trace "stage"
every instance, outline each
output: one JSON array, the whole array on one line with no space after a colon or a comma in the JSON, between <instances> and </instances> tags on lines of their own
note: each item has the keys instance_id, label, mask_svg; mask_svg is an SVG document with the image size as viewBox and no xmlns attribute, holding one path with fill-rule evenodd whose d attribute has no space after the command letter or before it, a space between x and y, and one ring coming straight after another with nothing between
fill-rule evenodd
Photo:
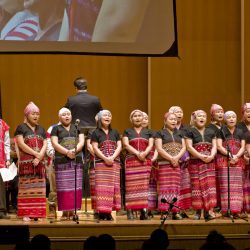
<instances>
[{"instance_id":1,"label":"stage","mask_svg":"<svg viewBox=\"0 0 250 250\"><path fill-rule=\"evenodd\" d=\"M155 215L151 220L143 221L138 220L128 221L125 215L116 215L114 221L98 221L93 219L93 215L79 211L79 216L80 220L78 225L75 221L57 221L45 219L41 221L24 222L12 215L10 220L0 220L0 227L4 228L13 227L17 230L21 230L25 226L29 227L30 234L30 238L37 234L44 234L48 235L52 243L52 250L83 250L83 241L88 237L92 235L99 235L105 233L111 234L115 238L117 246L117 250L133 250L140 249L142 242L148 238L152 231L160 227L161 221L159 215ZM203 244L208 233L212 230L216 230L224 235L228 241L238 250L243 250L250 246L250 223L240 219L232 220L228 218L219 218L206 222L202 219L198 221L194 221L189 214L190 218L178 221L170 220L166 220L164 224L164 229L168 232L170 241L169 249L174 249L197 250ZM6 250L13 249L13 244L0 245L0 249ZM3 237L2 232L0 237ZM250 222L250 215L248 219Z\"/></svg>"}]
</instances>

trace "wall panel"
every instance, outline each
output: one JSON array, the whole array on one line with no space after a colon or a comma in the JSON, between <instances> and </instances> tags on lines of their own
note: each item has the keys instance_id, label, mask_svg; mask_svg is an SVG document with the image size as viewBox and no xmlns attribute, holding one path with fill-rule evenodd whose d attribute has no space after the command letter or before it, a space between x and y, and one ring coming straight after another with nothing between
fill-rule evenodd
<instances>
[{"instance_id":1,"label":"wall panel","mask_svg":"<svg viewBox=\"0 0 250 250\"><path fill-rule=\"evenodd\" d=\"M125 57L117 57L66 55L31 55L1 55L0 60L0 68L2 95L2 102L3 118L11 125L11 132L13 132L15 127L23 120L23 111L26 104L31 100L35 102L41 109L41 119L40 124L46 128L52 124L56 123L58 119L57 114L58 110L64 105L68 96L76 94L73 85L73 80L79 76L83 76L89 81L89 92L100 97L103 107L111 110L113 114L113 126L121 131L130 125L128 117L131 110L136 108L147 109L147 58Z\"/></svg>"},{"instance_id":2,"label":"wall panel","mask_svg":"<svg viewBox=\"0 0 250 250\"><path fill-rule=\"evenodd\" d=\"M238 112L240 107L240 5L240 1L234 0L212 0L208 1L204 0L177 0L178 39L179 47L179 54L180 58L152 58L151 79L151 93L152 127L157 129L161 127L163 114L173 105L179 105L183 107L185 114L185 122L189 122L190 113L194 110L199 109L209 110L212 103L220 103L226 110L231 109Z\"/></svg>"}]
</instances>

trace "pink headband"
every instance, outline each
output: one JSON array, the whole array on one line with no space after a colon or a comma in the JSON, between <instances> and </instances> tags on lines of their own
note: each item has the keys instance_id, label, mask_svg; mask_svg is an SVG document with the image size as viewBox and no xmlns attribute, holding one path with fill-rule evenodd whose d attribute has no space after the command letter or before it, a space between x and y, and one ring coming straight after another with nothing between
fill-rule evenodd
<instances>
[{"instance_id":1,"label":"pink headband","mask_svg":"<svg viewBox=\"0 0 250 250\"><path fill-rule=\"evenodd\" d=\"M241 111L243 115L244 113L247 109L250 109L250 103L245 103L242 107L242 110Z\"/></svg>"},{"instance_id":2,"label":"pink headband","mask_svg":"<svg viewBox=\"0 0 250 250\"><path fill-rule=\"evenodd\" d=\"M182 108L178 106L173 106L169 108L169 112L174 113L178 111L179 110L181 110L183 112Z\"/></svg>"},{"instance_id":3,"label":"pink headband","mask_svg":"<svg viewBox=\"0 0 250 250\"><path fill-rule=\"evenodd\" d=\"M132 111L129 118L130 118L131 123L132 122L132 118L135 113L137 112L141 113L142 117L143 116L143 112L141 110L137 109L136 109Z\"/></svg>"},{"instance_id":4,"label":"pink headband","mask_svg":"<svg viewBox=\"0 0 250 250\"><path fill-rule=\"evenodd\" d=\"M215 112L215 111L220 110L222 110L224 112L223 108L221 108L223 107L217 104L212 104L211 109L210 107L210 112L211 116L213 116Z\"/></svg>"},{"instance_id":5,"label":"pink headband","mask_svg":"<svg viewBox=\"0 0 250 250\"><path fill-rule=\"evenodd\" d=\"M26 107L24 111L24 115L27 116L31 113L33 112L40 113L40 111L38 107L32 102L30 102Z\"/></svg>"},{"instance_id":6,"label":"pink headband","mask_svg":"<svg viewBox=\"0 0 250 250\"><path fill-rule=\"evenodd\" d=\"M206 112L202 110L197 110L193 112L192 112L190 120L190 125L193 126L194 125L194 121L198 114L201 113L205 113L206 115Z\"/></svg>"}]
</instances>

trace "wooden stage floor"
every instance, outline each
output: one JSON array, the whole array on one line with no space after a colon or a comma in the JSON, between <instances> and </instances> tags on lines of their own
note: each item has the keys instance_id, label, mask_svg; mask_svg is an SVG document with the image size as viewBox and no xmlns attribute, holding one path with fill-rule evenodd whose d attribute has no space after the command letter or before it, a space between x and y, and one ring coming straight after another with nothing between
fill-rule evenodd
<instances>
[{"instance_id":1,"label":"wooden stage floor","mask_svg":"<svg viewBox=\"0 0 250 250\"><path fill-rule=\"evenodd\" d=\"M0 220L0 228L7 228L11 225L18 230L23 226L29 226L30 238L37 234L44 234L48 235L52 243L52 250L83 250L83 241L91 235L99 235L105 233L111 234L115 238L117 245L117 250L135 250L140 248L144 240L148 238L152 231L160 227L161 223L160 216L156 215L151 220L143 221L138 220L128 221L125 215L116 216L114 221L98 221L93 219L93 215L86 214L79 212L79 224L73 221L58 221L48 220L25 222L12 216L11 220ZM250 215L247 222L240 219L232 220L228 218L219 218L206 222L202 219L196 222L191 218L178 221L170 220L166 220L164 224L164 229L169 233L170 243L169 249L174 249L197 250L203 244L208 233L212 230L216 230L224 235L228 241L238 250L243 250L250 246ZM13 245L0 245L0 249L8 250L13 249Z\"/></svg>"}]
</instances>

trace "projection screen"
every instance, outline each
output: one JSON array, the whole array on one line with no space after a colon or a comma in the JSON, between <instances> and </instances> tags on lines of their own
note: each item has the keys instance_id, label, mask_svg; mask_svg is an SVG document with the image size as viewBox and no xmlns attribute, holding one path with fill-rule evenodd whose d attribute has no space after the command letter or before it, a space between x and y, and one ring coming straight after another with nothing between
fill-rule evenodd
<instances>
[{"instance_id":1,"label":"projection screen","mask_svg":"<svg viewBox=\"0 0 250 250\"><path fill-rule=\"evenodd\" d=\"M68 53L99 54L111 54L171 56L178 56L175 0L0 0L0 53Z\"/></svg>"}]
</instances>

